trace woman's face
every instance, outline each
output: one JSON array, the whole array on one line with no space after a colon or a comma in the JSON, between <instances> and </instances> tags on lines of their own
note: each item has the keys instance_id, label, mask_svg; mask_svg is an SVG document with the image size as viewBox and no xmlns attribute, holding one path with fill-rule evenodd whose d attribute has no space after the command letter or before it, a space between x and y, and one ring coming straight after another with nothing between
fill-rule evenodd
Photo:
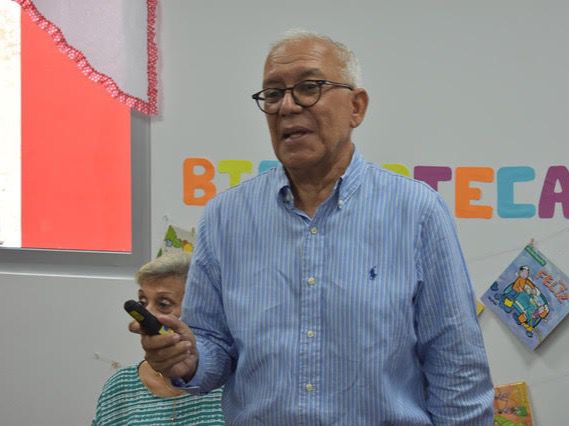
<instances>
[{"instance_id":1,"label":"woman's face","mask_svg":"<svg viewBox=\"0 0 569 426\"><path fill-rule=\"evenodd\" d=\"M171 314L177 317L181 316L181 306L185 289L185 283L183 279L175 276L143 281L139 288L138 295L139 302L147 308L152 314Z\"/></svg>"}]
</instances>

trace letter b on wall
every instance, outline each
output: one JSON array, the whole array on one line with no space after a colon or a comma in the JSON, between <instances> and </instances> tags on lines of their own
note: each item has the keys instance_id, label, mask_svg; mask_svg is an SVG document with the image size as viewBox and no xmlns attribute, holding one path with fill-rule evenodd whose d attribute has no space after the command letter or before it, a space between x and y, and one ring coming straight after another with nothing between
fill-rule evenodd
<instances>
[{"instance_id":1,"label":"letter b on wall","mask_svg":"<svg viewBox=\"0 0 569 426\"><path fill-rule=\"evenodd\" d=\"M184 203L187 205L198 205L203 206L212 198L216 195L216 188L212 181L215 175L215 169L212 163L205 158L188 158L184 160L183 169L183 189Z\"/></svg>"}]
</instances>

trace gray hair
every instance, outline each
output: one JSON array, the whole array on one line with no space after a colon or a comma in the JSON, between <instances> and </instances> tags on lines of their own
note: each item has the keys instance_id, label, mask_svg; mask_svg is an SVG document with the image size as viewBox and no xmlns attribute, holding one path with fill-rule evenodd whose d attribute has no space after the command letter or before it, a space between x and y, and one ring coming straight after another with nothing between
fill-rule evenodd
<instances>
[{"instance_id":1,"label":"gray hair","mask_svg":"<svg viewBox=\"0 0 569 426\"><path fill-rule=\"evenodd\" d=\"M154 259L145 264L136 272L135 276L136 282L141 286L143 282L170 277L179 277L185 282L187 278L188 271L191 260L191 254L184 252L170 252Z\"/></svg>"},{"instance_id":2,"label":"gray hair","mask_svg":"<svg viewBox=\"0 0 569 426\"><path fill-rule=\"evenodd\" d=\"M270 45L269 56L278 48L285 44L295 41L308 40L316 40L326 42L332 44L336 51L337 56L342 65L342 76L346 79L346 83L350 84L356 87L360 87L362 82L361 69L359 61L353 51L344 44L334 40L328 36L313 31L309 31L302 29L294 28L286 31L274 42Z\"/></svg>"}]
</instances>

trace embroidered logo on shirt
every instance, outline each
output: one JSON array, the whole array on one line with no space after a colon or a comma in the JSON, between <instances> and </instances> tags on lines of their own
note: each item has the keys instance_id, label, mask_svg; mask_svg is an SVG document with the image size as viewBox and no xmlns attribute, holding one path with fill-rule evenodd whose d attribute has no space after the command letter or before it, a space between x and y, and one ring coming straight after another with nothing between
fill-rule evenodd
<instances>
[{"instance_id":1,"label":"embroidered logo on shirt","mask_svg":"<svg viewBox=\"0 0 569 426\"><path fill-rule=\"evenodd\" d=\"M370 269L369 274L369 278L370 280L374 280L377 276L377 270L376 266L374 266Z\"/></svg>"}]
</instances>

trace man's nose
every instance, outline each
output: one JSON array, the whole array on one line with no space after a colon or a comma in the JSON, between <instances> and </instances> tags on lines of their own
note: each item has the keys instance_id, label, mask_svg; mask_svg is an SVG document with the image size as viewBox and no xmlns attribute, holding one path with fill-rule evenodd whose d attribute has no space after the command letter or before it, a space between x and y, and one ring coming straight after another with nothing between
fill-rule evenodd
<instances>
[{"instance_id":1,"label":"man's nose","mask_svg":"<svg viewBox=\"0 0 569 426\"><path fill-rule=\"evenodd\" d=\"M279 110L279 115L286 115L292 113L297 113L302 111L302 107L296 103L293 96L292 89L288 88L284 93L281 102Z\"/></svg>"}]
</instances>

